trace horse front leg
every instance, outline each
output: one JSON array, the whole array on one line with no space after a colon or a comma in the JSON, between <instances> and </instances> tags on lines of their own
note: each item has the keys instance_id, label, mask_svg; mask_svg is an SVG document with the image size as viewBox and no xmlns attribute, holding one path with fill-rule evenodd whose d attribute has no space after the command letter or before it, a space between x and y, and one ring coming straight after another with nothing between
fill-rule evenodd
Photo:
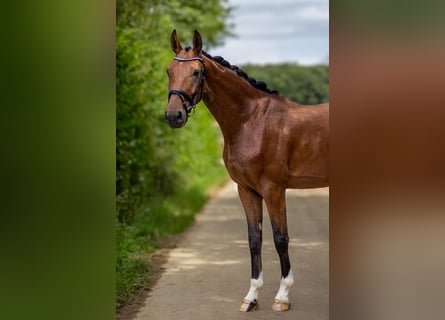
<instances>
[{"instance_id":1,"label":"horse front leg","mask_svg":"<svg viewBox=\"0 0 445 320\"><path fill-rule=\"evenodd\" d=\"M265 202L270 216L272 228L275 247L280 259L281 273L280 287L273 303L272 308L275 311L287 311L290 307L289 297L288 296L290 287L292 286L294 281L288 251L288 245L289 241L287 225L286 210L285 189L277 186L272 186L265 192L264 196Z\"/></svg>"},{"instance_id":2,"label":"horse front leg","mask_svg":"<svg viewBox=\"0 0 445 320\"><path fill-rule=\"evenodd\" d=\"M240 311L247 312L258 309L258 294L263 285L262 268L261 254L262 238L262 197L254 191L239 185L238 190L239 196L243 206L246 215L248 230L249 247L251 258L251 273L250 288L241 305Z\"/></svg>"}]
</instances>

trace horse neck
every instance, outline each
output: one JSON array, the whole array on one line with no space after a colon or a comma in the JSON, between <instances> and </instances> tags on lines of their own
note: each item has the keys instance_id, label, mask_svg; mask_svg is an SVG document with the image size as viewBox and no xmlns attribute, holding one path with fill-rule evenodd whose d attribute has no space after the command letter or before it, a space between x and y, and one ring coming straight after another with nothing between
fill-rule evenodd
<instances>
[{"instance_id":1,"label":"horse neck","mask_svg":"<svg viewBox=\"0 0 445 320\"><path fill-rule=\"evenodd\" d=\"M220 65L215 61L205 58L205 78L203 92L203 100L206 105L218 123L224 136L225 141L228 142L234 138L238 132L243 122L248 119L254 105L253 101L259 94L249 83L240 77L233 71Z\"/></svg>"}]
</instances>

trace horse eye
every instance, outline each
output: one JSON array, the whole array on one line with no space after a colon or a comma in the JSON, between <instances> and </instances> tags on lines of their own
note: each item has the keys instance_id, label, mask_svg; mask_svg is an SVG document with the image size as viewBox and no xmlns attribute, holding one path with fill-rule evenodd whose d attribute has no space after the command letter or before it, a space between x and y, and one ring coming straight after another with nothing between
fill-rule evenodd
<instances>
[{"instance_id":1,"label":"horse eye","mask_svg":"<svg viewBox=\"0 0 445 320\"><path fill-rule=\"evenodd\" d=\"M193 75L195 77L197 77L199 74L200 73L199 70L194 70Z\"/></svg>"}]
</instances>

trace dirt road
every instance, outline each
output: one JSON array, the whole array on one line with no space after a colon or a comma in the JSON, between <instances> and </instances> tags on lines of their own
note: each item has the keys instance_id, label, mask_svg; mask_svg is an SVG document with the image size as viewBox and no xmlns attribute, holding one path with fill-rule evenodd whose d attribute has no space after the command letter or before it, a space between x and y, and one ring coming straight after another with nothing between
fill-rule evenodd
<instances>
[{"instance_id":1,"label":"dirt road","mask_svg":"<svg viewBox=\"0 0 445 320\"><path fill-rule=\"evenodd\" d=\"M263 246L263 264L264 286L259 296L260 309L250 313L239 312L238 308L250 285L250 258L247 240L247 228L243 211L232 183L211 200L197 217L196 223L188 230L178 248L172 250L164 273L135 317L136 320L164 320L168 319L197 320L276 319L288 319L321 320L328 319L328 249L328 189L296 190L288 190L287 197L289 234L290 238L289 251L295 282L290 292L291 310L283 313L275 313L270 309L279 286L280 270L278 258L273 243L270 224L266 209L264 209Z\"/></svg>"}]
</instances>

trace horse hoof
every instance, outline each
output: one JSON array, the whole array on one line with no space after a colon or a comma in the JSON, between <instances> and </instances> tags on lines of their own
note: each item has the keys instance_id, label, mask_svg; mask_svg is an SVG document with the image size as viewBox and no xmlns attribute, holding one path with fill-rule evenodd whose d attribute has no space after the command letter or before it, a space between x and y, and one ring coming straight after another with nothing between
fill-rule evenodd
<instances>
[{"instance_id":1,"label":"horse hoof","mask_svg":"<svg viewBox=\"0 0 445 320\"><path fill-rule=\"evenodd\" d=\"M277 300L276 299L272 306L272 310L275 311L288 311L290 308L290 303L288 302Z\"/></svg>"},{"instance_id":2,"label":"horse hoof","mask_svg":"<svg viewBox=\"0 0 445 320\"><path fill-rule=\"evenodd\" d=\"M257 300L249 301L248 300L244 300L239 310L239 311L244 312L248 312L256 310L259 308L259 304L258 304Z\"/></svg>"}]
</instances>

